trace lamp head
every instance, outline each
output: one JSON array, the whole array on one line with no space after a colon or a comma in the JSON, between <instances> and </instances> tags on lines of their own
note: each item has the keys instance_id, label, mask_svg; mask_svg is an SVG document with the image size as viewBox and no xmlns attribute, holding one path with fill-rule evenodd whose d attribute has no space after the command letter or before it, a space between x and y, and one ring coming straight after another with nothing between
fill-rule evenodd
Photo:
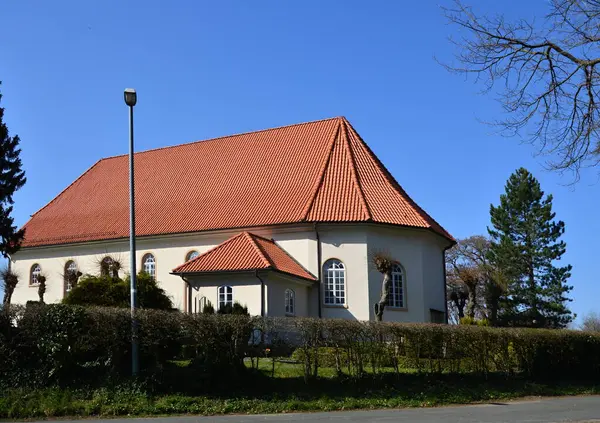
<instances>
[{"instance_id":1,"label":"lamp head","mask_svg":"<svg viewBox=\"0 0 600 423\"><path fill-rule=\"evenodd\" d=\"M137 95L135 89L130 88L126 88L124 92L124 96L125 102L128 106L132 107L136 105L137 101Z\"/></svg>"}]
</instances>

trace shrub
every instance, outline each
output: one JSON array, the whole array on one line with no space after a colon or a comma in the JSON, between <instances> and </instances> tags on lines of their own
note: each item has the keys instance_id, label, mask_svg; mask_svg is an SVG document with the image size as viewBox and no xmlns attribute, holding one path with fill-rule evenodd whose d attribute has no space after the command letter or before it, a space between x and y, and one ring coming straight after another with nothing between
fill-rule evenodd
<instances>
[{"instance_id":1,"label":"shrub","mask_svg":"<svg viewBox=\"0 0 600 423\"><path fill-rule=\"evenodd\" d=\"M202 311L203 314L214 314L215 312L214 305L213 307L212 302L208 301L204 304Z\"/></svg>"},{"instance_id":2,"label":"shrub","mask_svg":"<svg viewBox=\"0 0 600 423\"><path fill-rule=\"evenodd\" d=\"M226 314L239 315L244 315L249 316L249 314L247 306L243 306L237 301L232 304L234 305L228 304L219 308L216 314L228 315ZM205 311L208 306L208 303L205 307Z\"/></svg>"},{"instance_id":3,"label":"shrub","mask_svg":"<svg viewBox=\"0 0 600 423\"><path fill-rule=\"evenodd\" d=\"M477 319L467 316L465 316L459 320L459 324L464 325L473 325L482 326L486 327L491 325L490 324L488 320L484 318L485 319Z\"/></svg>"},{"instance_id":4,"label":"shrub","mask_svg":"<svg viewBox=\"0 0 600 423\"><path fill-rule=\"evenodd\" d=\"M85 275L68 294L63 301L64 304L89 306L114 307L130 307L130 279L128 275L124 280L106 275L101 276ZM136 278L137 285L138 303L140 308L168 310L173 308L172 302L165 292L151 276L142 271Z\"/></svg>"},{"instance_id":5,"label":"shrub","mask_svg":"<svg viewBox=\"0 0 600 423\"><path fill-rule=\"evenodd\" d=\"M165 389L177 389L183 378L194 383L194 389L208 391L221 388L232 389L246 380L244 357L254 354L264 358L267 347L271 352L295 350L291 358L301 362L306 382L318 376L320 367L330 367L345 377L361 378L370 373L374 375L392 370L398 375L407 368L422 374L470 372L482 374L499 373L509 376L520 374L531 380L577 378L583 380L596 380L600 375L600 334L562 330L495 328L473 325L406 324L299 318L261 318L240 314L201 314L193 315L157 310L141 310L137 313L142 377L153 386L161 386ZM37 386L86 386L128 379L131 372L131 321L128 309L33 303L26 307L10 306L0 310L0 387ZM184 354L191 362L178 377L169 377L165 369L172 365L171 360Z\"/></svg>"}]
</instances>

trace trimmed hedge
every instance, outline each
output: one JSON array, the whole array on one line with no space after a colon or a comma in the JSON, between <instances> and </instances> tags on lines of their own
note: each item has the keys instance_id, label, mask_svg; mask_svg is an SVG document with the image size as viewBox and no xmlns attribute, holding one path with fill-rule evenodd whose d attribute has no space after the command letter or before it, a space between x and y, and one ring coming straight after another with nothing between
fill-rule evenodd
<instances>
[{"instance_id":1,"label":"trimmed hedge","mask_svg":"<svg viewBox=\"0 0 600 423\"><path fill-rule=\"evenodd\" d=\"M192 380L202 389L212 389L221 383L241 383L247 370L243 363L244 357L251 356L273 356L276 351L295 351L292 357L302 363L306 381L318 376L319 367L332 367L345 377L360 379L363 375L395 372L400 376L407 367L421 373L443 373L473 372L482 374L499 373L509 376L517 374L532 379L567 379L594 380L600 376L600 334L565 330L519 329L423 324L404 324L294 318L259 318L240 315L192 315L154 310L140 310L138 316L142 376L147 380L165 385L165 367L172 365L172 360L185 354L191 361L185 369L185 378ZM131 325L129 311L122 309L88 308L58 304L50 305L36 304L26 308L13 306L0 312L0 387L43 386L87 386L128 379L130 372L130 335Z\"/></svg>"}]
</instances>

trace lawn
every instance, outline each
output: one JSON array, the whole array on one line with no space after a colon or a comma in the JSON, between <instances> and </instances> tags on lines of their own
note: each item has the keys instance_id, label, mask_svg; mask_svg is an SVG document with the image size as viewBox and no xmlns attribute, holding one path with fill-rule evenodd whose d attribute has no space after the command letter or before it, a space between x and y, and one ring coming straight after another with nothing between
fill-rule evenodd
<instances>
[{"instance_id":1,"label":"lawn","mask_svg":"<svg viewBox=\"0 0 600 423\"><path fill-rule=\"evenodd\" d=\"M302 365L283 361L274 361L261 358L257 371L252 372L243 383L210 395L194 393L194 383L186 377L187 361L172 362L172 381L164 381L165 390L155 391L140 383L99 388L71 389L48 388L36 390L14 389L3 392L0 398L0 418L40 418L66 416L135 416L181 414L212 415L234 413L272 413L413 407L422 407L513 399L528 396L541 396L595 394L600 393L600 386L572 381L560 383L533 383L517 377L509 379L501 375L490 375L486 378L480 375L466 374L419 374L411 369L399 375L389 372L375 375L369 374L357 381L338 376L333 368L321 368L317 379L304 384ZM245 361L246 366L251 368L251 362Z\"/></svg>"}]
</instances>

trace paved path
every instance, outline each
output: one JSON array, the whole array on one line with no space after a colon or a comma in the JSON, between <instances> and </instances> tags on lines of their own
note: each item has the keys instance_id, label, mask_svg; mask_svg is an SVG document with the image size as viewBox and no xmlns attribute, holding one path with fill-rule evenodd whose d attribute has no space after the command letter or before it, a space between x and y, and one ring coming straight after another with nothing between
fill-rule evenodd
<instances>
[{"instance_id":1,"label":"paved path","mask_svg":"<svg viewBox=\"0 0 600 423\"><path fill-rule=\"evenodd\" d=\"M436 422L451 423L516 423L520 422L537 423L574 422L583 423L600 422L600 396L587 396L583 397L569 397L464 406L417 409L336 412L328 413L282 414L274 415L197 417L193 416L130 419L93 420L94 423L207 423L211 422L222 423L290 422L318 423L325 422L343 423L350 422L375 422L380 423L403 422L432 423Z\"/></svg>"}]
</instances>

